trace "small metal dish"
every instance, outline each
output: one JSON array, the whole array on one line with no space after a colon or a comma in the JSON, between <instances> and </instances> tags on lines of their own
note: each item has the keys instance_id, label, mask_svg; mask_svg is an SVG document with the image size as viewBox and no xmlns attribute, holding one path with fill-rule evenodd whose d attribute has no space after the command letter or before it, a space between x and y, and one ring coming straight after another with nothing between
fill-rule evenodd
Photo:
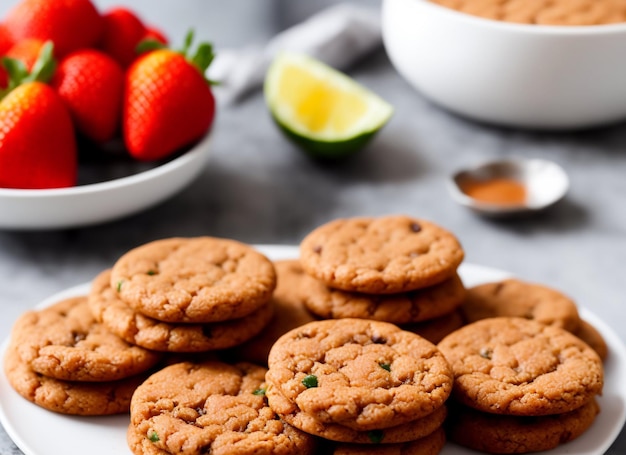
<instances>
[{"instance_id":1,"label":"small metal dish","mask_svg":"<svg viewBox=\"0 0 626 455\"><path fill-rule=\"evenodd\" d=\"M569 180L564 170L557 164L546 160L538 159L507 159L484 163L469 169L464 169L457 172L448 180L448 188L453 199L458 203L471 209L480 214L493 217L502 217L537 212L545 209L553 205L564 197L569 187ZM502 179L511 180L524 186L526 198L518 203L499 203L487 202L472 197L465 192L463 188L468 181L481 182L486 182L495 179Z\"/></svg>"}]
</instances>

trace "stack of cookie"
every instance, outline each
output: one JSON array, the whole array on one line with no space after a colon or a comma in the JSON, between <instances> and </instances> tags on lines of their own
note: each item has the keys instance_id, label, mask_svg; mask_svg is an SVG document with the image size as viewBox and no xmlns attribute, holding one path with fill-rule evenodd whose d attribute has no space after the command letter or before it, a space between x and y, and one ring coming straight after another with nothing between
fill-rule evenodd
<instances>
[{"instance_id":1,"label":"stack of cookie","mask_svg":"<svg viewBox=\"0 0 626 455\"><path fill-rule=\"evenodd\" d=\"M167 352L204 352L228 348L241 344L258 334L269 323L273 313L272 294L276 285L275 267L266 257L249 246L232 240L209 237L193 238L172 238L151 242L131 250L118 259L111 270L104 271L94 280L89 298L89 305L97 320L114 333L128 342L151 350Z\"/></svg>"},{"instance_id":2,"label":"stack of cookie","mask_svg":"<svg viewBox=\"0 0 626 455\"><path fill-rule=\"evenodd\" d=\"M453 377L447 361L434 345L416 334L402 330L393 324L369 320L346 318L311 322L288 332L277 340L269 353L266 394L270 408L285 422L303 431L327 440L336 453L378 453L389 450L399 453L438 453L446 442L442 426L447 413L444 404L452 389Z\"/></svg>"},{"instance_id":3,"label":"stack of cookie","mask_svg":"<svg viewBox=\"0 0 626 455\"><path fill-rule=\"evenodd\" d=\"M510 317L485 318L449 334L437 346L450 363L455 377L453 395L455 404L446 423L450 439L466 447L491 453L523 453L548 450L577 437L590 427L599 411L595 397L603 391L603 364L597 353L581 340L564 329L527 319Z\"/></svg>"},{"instance_id":4,"label":"stack of cookie","mask_svg":"<svg viewBox=\"0 0 626 455\"><path fill-rule=\"evenodd\" d=\"M131 398L135 388L148 376L144 373L161 360L159 354L130 344L112 334L104 327L95 321L88 307L86 296L66 299L42 310L25 312L14 324L10 343L5 356L5 373L12 387L26 399L46 409L65 414L89 416L114 414L128 412Z\"/></svg>"},{"instance_id":5,"label":"stack of cookie","mask_svg":"<svg viewBox=\"0 0 626 455\"><path fill-rule=\"evenodd\" d=\"M605 360L608 354L608 347L600 332L588 322L580 318L576 303L569 297L557 290L540 284L526 282L512 278L500 281L481 284L468 289L466 298L460 310L465 322L470 323L486 318L499 317L521 317L537 321L546 325L562 328L572 333L584 341L597 352L601 359Z\"/></svg>"},{"instance_id":6,"label":"stack of cookie","mask_svg":"<svg viewBox=\"0 0 626 455\"><path fill-rule=\"evenodd\" d=\"M390 322L417 333L436 343L446 334L462 325L462 319L456 310L465 300L465 288L456 271L464 256L461 245L453 234L430 222L403 216L389 216L376 218L356 218L335 220L312 231L301 243L301 264L306 273L301 280L301 295L305 305L311 312L324 319L359 318Z\"/></svg>"}]
</instances>

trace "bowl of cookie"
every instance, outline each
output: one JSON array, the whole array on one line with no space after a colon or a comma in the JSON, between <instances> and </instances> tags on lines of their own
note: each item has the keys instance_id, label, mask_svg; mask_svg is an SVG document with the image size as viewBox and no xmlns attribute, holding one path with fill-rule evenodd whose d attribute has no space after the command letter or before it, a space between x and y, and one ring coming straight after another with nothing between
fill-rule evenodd
<instances>
[{"instance_id":1,"label":"bowl of cookie","mask_svg":"<svg viewBox=\"0 0 626 455\"><path fill-rule=\"evenodd\" d=\"M626 118L626 87L623 83L626 72L626 64L621 56L626 52L626 7L616 2L603 1L553 1L524 2L509 0L500 2L471 0L383 0L382 23L384 44L392 63L401 75L424 96L455 113L476 120L505 126L538 129L578 129L617 122Z\"/></svg>"}]
</instances>

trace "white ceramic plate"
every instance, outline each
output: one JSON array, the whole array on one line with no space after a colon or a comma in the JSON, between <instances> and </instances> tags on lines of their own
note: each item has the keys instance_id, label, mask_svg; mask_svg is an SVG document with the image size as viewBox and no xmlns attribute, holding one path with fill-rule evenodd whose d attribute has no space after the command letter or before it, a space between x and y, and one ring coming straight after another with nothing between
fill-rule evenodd
<instances>
[{"instance_id":1,"label":"white ceramic plate","mask_svg":"<svg viewBox=\"0 0 626 455\"><path fill-rule=\"evenodd\" d=\"M4 375L0 373L0 421L11 438L26 455L127 455L131 453L126 444L126 431L129 421L128 416L96 417L73 417L52 413L27 401L12 390ZM610 353L605 366L605 384L603 396L598 399L602 410L591 428L579 438L550 451L550 455L576 454L581 455L602 455L617 437L626 419L626 349L616 334L604 323L590 312L582 308L581 315L601 331L609 347ZM460 275L467 286L503 279L511 275L502 271L464 263L460 269ZM289 246L258 246L260 250L274 260L298 257L298 248ZM43 301L38 307L47 306L72 295L80 295L88 292L89 284L83 284L61 292ZM476 452L448 443L442 451L441 455L470 455ZM6 349L6 340L2 352Z\"/></svg>"},{"instance_id":2,"label":"white ceramic plate","mask_svg":"<svg viewBox=\"0 0 626 455\"><path fill-rule=\"evenodd\" d=\"M90 178L100 182L59 189L25 190L0 188L0 229L33 230L72 228L96 224L121 218L155 205L178 192L193 180L203 168L209 153L211 134L209 134L188 151L166 163L150 168L150 164L132 163L113 169L98 169L98 165L91 164L89 171L93 174ZM105 181L101 174L121 172L126 176ZM140 168L143 172L135 173Z\"/></svg>"}]
</instances>

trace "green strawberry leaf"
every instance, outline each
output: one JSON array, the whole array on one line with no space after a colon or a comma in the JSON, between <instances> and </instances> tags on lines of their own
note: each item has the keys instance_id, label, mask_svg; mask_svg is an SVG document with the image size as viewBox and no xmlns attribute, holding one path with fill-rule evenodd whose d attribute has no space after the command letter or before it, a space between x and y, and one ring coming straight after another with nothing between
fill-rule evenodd
<instances>
[{"instance_id":1,"label":"green strawberry leaf","mask_svg":"<svg viewBox=\"0 0 626 455\"><path fill-rule=\"evenodd\" d=\"M135 50L137 54L141 54L147 52L166 48L166 45L155 39L144 39L137 45Z\"/></svg>"},{"instance_id":2,"label":"green strawberry leaf","mask_svg":"<svg viewBox=\"0 0 626 455\"><path fill-rule=\"evenodd\" d=\"M194 39L195 33L194 29L190 29L186 34L183 47L180 52L184 55L187 56L188 54Z\"/></svg>"},{"instance_id":3,"label":"green strawberry leaf","mask_svg":"<svg viewBox=\"0 0 626 455\"><path fill-rule=\"evenodd\" d=\"M195 53L191 58L191 62L199 68L202 73L204 73L210 65L213 60L215 56L213 50L213 46L209 43L201 43L198 47Z\"/></svg>"},{"instance_id":4,"label":"green strawberry leaf","mask_svg":"<svg viewBox=\"0 0 626 455\"><path fill-rule=\"evenodd\" d=\"M31 73L23 81L28 82L37 81L47 83L52 77L56 69L56 62L53 55L54 51L54 45L52 41L47 41L41 48L38 58L33 67Z\"/></svg>"}]
</instances>

